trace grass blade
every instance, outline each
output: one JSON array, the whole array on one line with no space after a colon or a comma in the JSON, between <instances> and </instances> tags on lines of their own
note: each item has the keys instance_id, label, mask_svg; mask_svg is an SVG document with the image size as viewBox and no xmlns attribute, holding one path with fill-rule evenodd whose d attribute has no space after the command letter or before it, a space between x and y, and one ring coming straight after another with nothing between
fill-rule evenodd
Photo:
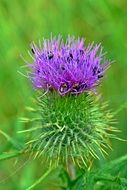
<instances>
[{"instance_id":1,"label":"grass blade","mask_svg":"<svg viewBox=\"0 0 127 190\"><path fill-rule=\"evenodd\" d=\"M48 171L47 169L47 173L46 171L39 179L35 181L35 183L31 185L31 186L26 189L27 190L31 190L32 189L40 183L42 182L40 181L43 181L49 174L53 169L51 166Z\"/></svg>"},{"instance_id":2,"label":"grass blade","mask_svg":"<svg viewBox=\"0 0 127 190\"><path fill-rule=\"evenodd\" d=\"M15 151L17 152L12 152L4 153L0 154L0 161L3 160L9 159L15 157L19 156L24 153L22 152L24 151Z\"/></svg>"}]
</instances>

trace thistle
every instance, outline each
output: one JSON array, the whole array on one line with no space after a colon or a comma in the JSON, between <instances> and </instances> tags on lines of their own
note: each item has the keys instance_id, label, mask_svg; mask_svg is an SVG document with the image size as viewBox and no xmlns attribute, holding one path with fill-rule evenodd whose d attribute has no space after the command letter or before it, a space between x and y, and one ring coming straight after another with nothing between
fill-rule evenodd
<instances>
[{"instance_id":1,"label":"thistle","mask_svg":"<svg viewBox=\"0 0 127 190\"><path fill-rule=\"evenodd\" d=\"M103 78L104 78L105 72L110 66L110 61L106 60L105 55L102 51L102 47L101 44L94 45L93 43L86 46L83 39L76 39L73 37L68 36L65 44L61 36L57 38L51 38L48 40L44 39L43 44L38 47L34 44L33 44L31 49L34 57L33 63L28 65L30 69L28 77L32 82L34 89L37 89L39 93L37 97L38 110L35 111L41 116L35 124L35 128L28 131L34 131L31 139L27 144L27 149L33 153L35 158L42 156L51 166L54 162L57 165L61 163L66 165L69 160L80 167L85 166L87 167L92 158L99 158L100 152L102 155L106 154L107 147L110 147L109 138L113 138L115 137L111 132L115 130L111 125L113 122L113 114L107 111L107 104L102 102L99 97L100 97L96 91L98 86Z\"/></svg>"},{"instance_id":2,"label":"thistle","mask_svg":"<svg viewBox=\"0 0 127 190\"><path fill-rule=\"evenodd\" d=\"M52 36L50 40L44 40L43 44L43 48L39 47L38 49L33 43L32 47L32 51L35 59L34 63L30 65L32 71L29 77L32 82L34 87L37 89L52 91L52 90L57 92L61 95L72 94L80 94L84 92L96 91L96 87L100 82L103 77L105 72L110 65L110 62L105 60L104 54L102 52L102 48L101 44L94 45L93 43L85 47L84 44L84 40L79 38L79 39L72 38L68 36L66 43L65 44L60 36L57 38L52 38Z\"/></svg>"}]
</instances>

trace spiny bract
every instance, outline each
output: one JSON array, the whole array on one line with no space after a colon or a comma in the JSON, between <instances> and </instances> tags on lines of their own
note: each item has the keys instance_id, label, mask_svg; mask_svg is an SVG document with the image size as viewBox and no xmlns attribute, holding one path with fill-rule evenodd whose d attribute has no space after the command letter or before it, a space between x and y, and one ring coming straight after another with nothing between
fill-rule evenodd
<instances>
[{"instance_id":1,"label":"spiny bract","mask_svg":"<svg viewBox=\"0 0 127 190\"><path fill-rule=\"evenodd\" d=\"M113 121L113 117L111 113L105 109L108 105L103 103L101 106L98 100L90 94L83 94L74 96L70 95L66 96L61 96L56 93L50 93L44 96L37 101L40 107L39 111L41 116L39 122L40 127L35 128L33 135L33 140L27 143L28 150L31 150L35 158L39 156L45 157L47 161L50 165L53 163L57 164L62 163L67 164L68 160L72 160L76 164L80 166L83 164L87 165L90 161L91 157L99 159L99 154L106 154L106 149L109 145L109 138L115 137L110 132L116 129L110 126Z\"/></svg>"}]
</instances>

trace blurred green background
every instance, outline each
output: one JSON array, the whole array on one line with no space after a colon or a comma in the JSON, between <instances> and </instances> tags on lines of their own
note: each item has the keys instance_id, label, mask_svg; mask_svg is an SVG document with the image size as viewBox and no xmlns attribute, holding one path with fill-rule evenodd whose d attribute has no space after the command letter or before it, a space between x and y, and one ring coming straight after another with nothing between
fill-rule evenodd
<instances>
[{"instance_id":1,"label":"blurred green background","mask_svg":"<svg viewBox=\"0 0 127 190\"><path fill-rule=\"evenodd\" d=\"M33 41L37 42L44 37L49 37L51 32L54 35L62 34L65 39L68 34L85 37L87 43L92 41L97 42L102 42L104 49L107 53L107 57L116 62L114 63L108 72L106 80L104 80L100 89L104 100L108 100L111 109L116 110L122 105L127 102L127 0L10 0L0 0L0 127L3 131L19 141L23 141L23 137L17 134L16 132L24 128L24 124L20 123L18 118L25 115L25 105L31 105L31 98L34 94L31 85L27 79L22 76L17 72L24 63L20 56L21 53L25 59L29 61L30 59L27 51L30 49L30 43ZM37 168L37 161L25 164L26 157L21 157L17 164L15 159L0 162L0 190L23 190L31 184L43 170L43 165L39 168ZM105 162L123 155L127 153L127 146L126 142L114 141L112 143L113 151L109 151L109 157L106 157ZM116 127L122 130L119 136L127 139L127 133L126 120L127 110L123 109L117 117L118 122ZM0 153L8 151L13 148L4 136L0 133ZM44 183L37 187L37 189L52 190L57 189L57 185L50 181Z\"/></svg>"}]
</instances>

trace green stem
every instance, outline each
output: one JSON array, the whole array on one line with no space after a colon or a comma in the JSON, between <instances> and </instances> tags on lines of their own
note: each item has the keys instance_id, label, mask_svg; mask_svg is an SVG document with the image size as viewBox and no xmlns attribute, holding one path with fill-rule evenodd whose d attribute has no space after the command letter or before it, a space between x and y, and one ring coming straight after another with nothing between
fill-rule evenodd
<instances>
[{"instance_id":1,"label":"green stem","mask_svg":"<svg viewBox=\"0 0 127 190\"><path fill-rule=\"evenodd\" d=\"M41 183L41 181L45 179L53 169L53 166L52 168L48 168L50 169L46 171L48 172L43 173L45 174L41 176L36 182L26 189L27 190L31 190L32 189L40 183Z\"/></svg>"},{"instance_id":2,"label":"green stem","mask_svg":"<svg viewBox=\"0 0 127 190\"><path fill-rule=\"evenodd\" d=\"M69 175L71 180L74 180L75 178L75 170L73 162L70 160L69 160L67 164L68 172Z\"/></svg>"}]
</instances>

